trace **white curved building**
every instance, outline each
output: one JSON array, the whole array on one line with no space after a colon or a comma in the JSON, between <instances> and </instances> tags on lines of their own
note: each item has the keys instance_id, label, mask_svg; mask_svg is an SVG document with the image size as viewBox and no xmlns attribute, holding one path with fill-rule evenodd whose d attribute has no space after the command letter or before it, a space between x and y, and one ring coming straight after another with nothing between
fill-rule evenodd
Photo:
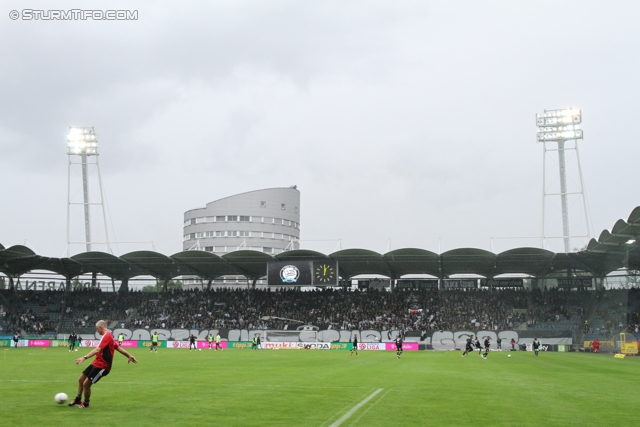
<instances>
[{"instance_id":1,"label":"white curved building","mask_svg":"<svg viewBox=\"0 0 640 427\"><path fill-rule=\"evenodd\" d=\"M232 251L243 249L255 250L271 254L277 254L287 250L299 249L300 229L300 193L295 186L284 188L274 188L252 191L223 198L209 203L205 207L188 210L184 213L183 250L202 250L222 255Z\"/></svg>"}]
</instances>

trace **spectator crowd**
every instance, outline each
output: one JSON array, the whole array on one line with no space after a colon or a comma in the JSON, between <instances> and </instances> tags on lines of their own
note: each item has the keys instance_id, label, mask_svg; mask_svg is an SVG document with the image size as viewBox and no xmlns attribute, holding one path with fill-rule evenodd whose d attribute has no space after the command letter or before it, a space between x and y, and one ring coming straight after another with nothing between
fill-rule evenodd
<instances>
[{"instance_id":1,"label":"spectator crowd","mask_svg":"<svg viewBox=\"0 0 640 427\"><path fill-rule=\"evenodd\" d=\"M4 303L0 308L0 327L4 321L6 333L21 330L28 334L42 334L60 329L57 318L62 317L62 329L91 328L98 319L118 320L118 327L157 329L294 329L300 325L314 325L321 329L428 330L499 330L514 329L524 322L531 326L539 322L556 322L573 319L582 323L585 315L585 302L590 296L589 291L542 290L504 289L396 289L393 293L383 289L349 290L328 288L306 291L295 289L259 289L213 288L209 290L191 290L173 289L163 292L138 292L116 293L88 290L70 292L56 291L29 291L17 292L1 291L10 308ZM629 312L629 329L635 332L638 319L638 312Z\"/></svg>"}]
</instances>

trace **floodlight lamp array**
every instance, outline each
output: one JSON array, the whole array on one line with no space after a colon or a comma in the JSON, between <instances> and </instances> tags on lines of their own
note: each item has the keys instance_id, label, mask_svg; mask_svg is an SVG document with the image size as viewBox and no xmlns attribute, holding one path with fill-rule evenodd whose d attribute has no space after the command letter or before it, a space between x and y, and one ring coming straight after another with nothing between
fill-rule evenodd
<instances>
[{"instance_id":1,"label":"floodlight lamp array","mask_svg":"<svg viewBox=\"0 0 640 427\"><path fill-rule=\"evenodd\" d=\"M70 127L67 137L68 154L77 155L98 155L98 140L93 127Z\"/></svg>"},{"instance_id":2,"label":"floodlight lamp array","mask_svg":"<svg viewBox=\"0 0 640 427\"><path fill-rule=\"evenodd\" d=\"M538 142L557 141L575 140L583 138L583 131L580 129L573 129L569 130L561 130L545 131L541 131L537 133L537 138ZM552 128L544 128L547 129L554 129Z\"/></svg>"},{"instance_id":3,"label":"floodlight lamp array","mask_svg":"<svg viewBox=\"0 0 640 427\"><path fill-rule=\"evenodd\" d=\"M542 114L536 114L536 123L538 128L537 139L538 142L557 142L571 140L583 139L583 131L577 127L581 122L582 118L581 114L581 110L570 108L569 109L553 110L547 110Z\"/></svg>"},{"instance_id":4,"label":"floodlight lamp array","mask_svg":"<svg viewBox=\"0 0 640 427\"><path fill-rule=\"evenodd\" d=\"M581 110L570 108L571 109L553 110L546 111L542 114L537 114L536 117L537 126L547 126L570 125L576 125L581 123Z\"/></svg>"}]
</instances>

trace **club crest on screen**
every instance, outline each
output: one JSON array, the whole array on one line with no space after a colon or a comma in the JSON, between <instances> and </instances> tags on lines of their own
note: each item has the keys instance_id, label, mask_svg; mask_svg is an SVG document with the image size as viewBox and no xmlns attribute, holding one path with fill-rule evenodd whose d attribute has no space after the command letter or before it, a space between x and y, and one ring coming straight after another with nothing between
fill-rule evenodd
<instances>
[{"instance_id":1,"label":"club crest on screen","mask_svg":"<svg viewBox=\"0 0 640 427\"><path fill-rule=\"evenodd\" d=\"M282 282L287 283L296 283L300 275L300 270L296 266L292 265L285 265L280 271L280 275Z\"/></svg>"}]
</instances>

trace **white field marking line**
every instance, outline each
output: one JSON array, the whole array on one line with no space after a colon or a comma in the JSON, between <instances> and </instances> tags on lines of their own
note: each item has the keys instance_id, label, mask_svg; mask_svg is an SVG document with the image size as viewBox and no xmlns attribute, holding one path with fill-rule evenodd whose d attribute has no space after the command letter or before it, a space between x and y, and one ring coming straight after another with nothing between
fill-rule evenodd
<instances>
[{"instance_id":1,"label":"white field marking line","mask_svg":"<svg viewBox=\"0 0 640 427\"><path fill-rule=\"evenodd\" d=\"M345 421L349 418L360 408L364 405L370 400L385 389L379 388L374 392L347 412L339 419L329 427L337 427L341 425Z\"/></svg>"},{"instance_id":2,"label":"white field marking line","mask_svg":"<svg viewBox=\"0 0 640 427\"><path fill-rule=\"evenodd\" d=\"M370 387L350 386L316 386L294 385L265 385L261 387L272 388L298 388L321 389L370 389ZM162 386L160 385L172 386L185 385L182 383L158 382L122 382L112 381L104 384L126 385ZM75 381L49 380L20 380L0 379L0 383L5 382L37 383L72 383ZM255 384L230 384L226 387L250 387L255 388ZM191 385L198 386L210 386L210 384L198 384L190 383Z\"/></svg>"},{"instance_id":3,"label":"white field marking line","mask_svg":"<svg viewBox=\"0 0 640 427\"><path fill-rule=\"evenodd\" d=\"M360 419L372 408L385 398L385 396L392 390L390 389L389 389L364 410L350 425L354 425L357 424Z\"/></svg>"},{"instance_id":4,"label":"white field marking line","mask_svg":"<svg viewBox=\"0 0 640 427\"><path fill-rule=\"evenodd\" d=\"M329 414L329 418L325 421L321 423L319 427L328 427L332 421L330 420L335 420L343 414L350 408L349 405L352 402L347 402L343 405L342 405L334 411L331 411L331 414ZM362 394L363 395L358 394L358 395L353 397L359 398L361 395L363 400L365 397L369 395L367 393L371 392L371 387L366 387L366 393Z\"/></svg>"}]
</instances>

